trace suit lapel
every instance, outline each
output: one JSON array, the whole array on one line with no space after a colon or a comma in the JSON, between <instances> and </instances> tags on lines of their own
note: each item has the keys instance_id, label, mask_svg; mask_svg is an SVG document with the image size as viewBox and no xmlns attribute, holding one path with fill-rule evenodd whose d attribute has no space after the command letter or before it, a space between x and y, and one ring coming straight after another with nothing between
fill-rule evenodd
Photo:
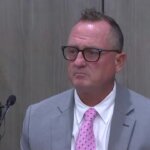
<instances>
[{"instance_id":1,"label":"suit lapel","mask_svg":"<svg viewBox=\"0 0 150 150\"><path fill-rule=\"evenodd\" d=\"M111 126L108 150L127 150L130 143L130 139L131 139L135 124L134 109L131 103L130 98L129 91L126 89L124 89L118 85L117 84L117 89L116 96L114 112L113 114ZM73 125L74 100L73 96L73 92L70 92L69 96L67 95L66 97L62 97L62 103L59 104L57 108L58 114L57 116L53 118L53 122L51 127L51 131L52 133L50 138L52 139L51 148L55 150L70 150L71 148L72 131Z\"/></svg>"},{"instance_id":2,"label":"suit lapel","mask_svg":"<svg viewBox=\"0 0 150 150\"><path fill-rule=\"evenodd\" d=\"M132 138L132 133L134 129L135 121L134 113L134 109L130 101L130 97L129 92L127 89L124 89L118 85L117 84L117 89L116 96L114 112L112 119L110 135L109 143L108 148L108 150L127 150L130 142L131 136Z\"/></svg>"},{"instance_id":3,"label":"suit lapel","mask_svg":"<svg viewBox=\"0 0 150 150\"><path fill-rule=\"evenodd\" d=\"M73 124L74 102L73 93L72 91L71 97L65 97L65 101L68 103L65 102L65 105L62 105L63 103L63 99L61 100L62 102L62 104L60 105L58 105L58 111L61 113L58 116L53 119L52 130L52 149L55 150L69 150L71 149L71 145L72 133Z\"/></svg>"}]
</instances>

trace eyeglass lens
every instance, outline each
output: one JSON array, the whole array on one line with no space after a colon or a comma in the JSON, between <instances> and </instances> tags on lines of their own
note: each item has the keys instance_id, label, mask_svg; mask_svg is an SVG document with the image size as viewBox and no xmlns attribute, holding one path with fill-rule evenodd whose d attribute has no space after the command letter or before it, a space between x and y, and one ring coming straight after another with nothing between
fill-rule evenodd
<instances>
[{"instance_id":1,"label":"eyeglass lens","mask_svg":"<svg viewBox=\"0 0 150 150\"><path fill-rule=\"evenodd\" d=\"M63 49L64 57L68 60L74 61L77 57L79 52L81 52L83 56L86 61L97 61L99 59L100 55L101 50L100 52L99 50L92 48L86 48L82 50L80 50L74 47L63 47Z\"/></svg>"}]
</instances>

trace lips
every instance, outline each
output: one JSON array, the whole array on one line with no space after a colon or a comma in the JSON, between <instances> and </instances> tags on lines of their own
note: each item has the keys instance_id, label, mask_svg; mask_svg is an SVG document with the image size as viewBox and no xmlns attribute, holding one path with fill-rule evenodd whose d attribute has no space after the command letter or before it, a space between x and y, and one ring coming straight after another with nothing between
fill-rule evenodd
<instances>
[{"instance_id":1,"label":"lips","mask_svg":"<svg viewBox=\"0 0 150 150\"><path fill-rule=\"evenodd\" d=\"M84 77L88 74L81 72L76 72L72 74L74 75L72 76L79 77Z\"/></svg>"}]
</instances>

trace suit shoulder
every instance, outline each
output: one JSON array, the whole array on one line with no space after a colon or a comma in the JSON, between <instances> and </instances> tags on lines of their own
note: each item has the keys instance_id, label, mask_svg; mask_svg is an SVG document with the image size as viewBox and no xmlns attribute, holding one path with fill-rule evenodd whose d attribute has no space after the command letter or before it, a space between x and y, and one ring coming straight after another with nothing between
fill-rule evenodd
<instances>
[{"instance_id":1,"label":"suit shoulder","mask_svg":"<svg viewBox=\"0 0 150 150\"><path fill-rule=\"evenodd\" d=\"M146 109L149 111L150 111L150 99L140 94L135 92L136 91L129 90L130 96L132 103L136 108L140 108L141 110L141 108Z\"/></svg>"},{"instance_id":2,"label":"suit shoulder","mask_svg":"<svg viewBox=\"0 0 150 150\"><path fill-rule=\"evenodd\" d=\"M73 96L73 89L72 89L65 91L56 95L54 95L39 102L34 104L30 105L28 109L30 109L30 112L32 109L32 113L41 112L51 112L53 111L58 107L65 109L65 108L69 107L70 104Z\"/></svg>"}]
</instances>

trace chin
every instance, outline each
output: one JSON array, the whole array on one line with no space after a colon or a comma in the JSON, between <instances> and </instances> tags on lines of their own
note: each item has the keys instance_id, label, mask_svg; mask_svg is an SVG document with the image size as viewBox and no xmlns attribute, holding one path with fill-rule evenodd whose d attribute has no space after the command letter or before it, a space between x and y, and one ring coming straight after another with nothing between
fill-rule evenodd
<instances>
[{"instance_id":1,"label":"chin","mask_svg":"<svg viewBox=\"0 0 150 150\"><path fill-rule=\"evenodd\" d=\"M72 84L75 88L85 88L91 85L88 78L86 76L82 76L81 74L81 76L79 75L77 76L72 76L71 75L70 80Z\"/></svg>"},{"instance_id":2,"label":"chin","mask_svg":"<svg viewBox=\"0 0 150 150\"><path fill-rule=\"evenodd\" d=\"M82 80L78 81L80 80L72 82L73 86L77 89L88 89L90 86L88 83Z\"/></svg>"}]
</instances>

